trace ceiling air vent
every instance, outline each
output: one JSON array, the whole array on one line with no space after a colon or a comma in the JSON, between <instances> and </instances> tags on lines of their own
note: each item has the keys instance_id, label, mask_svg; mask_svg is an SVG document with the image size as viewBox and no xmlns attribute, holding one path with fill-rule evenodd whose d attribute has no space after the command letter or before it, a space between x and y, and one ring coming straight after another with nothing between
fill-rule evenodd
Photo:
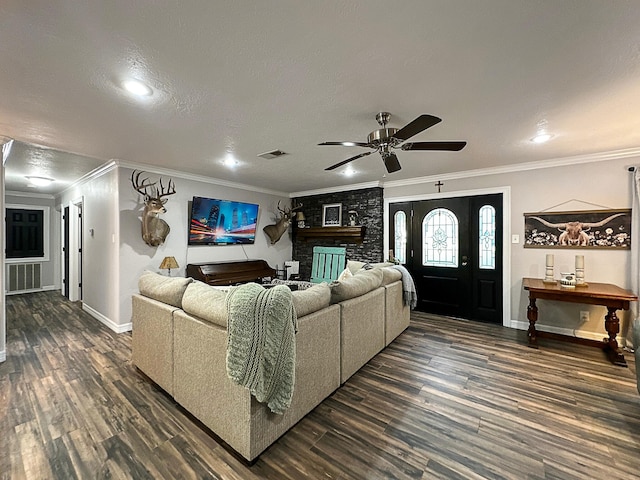
<instances>
[{"instance_id":1,"label":"ceiling air vent","mask_svg":"<svg viewBox=\"0 0 640 480\"><path fill-rule=\"evenodd\" d=\"M285 155L287 155L287 153L281 150L277 149L274 150L265 152L257 155L259 157L266 159L271 159L279 157Z\"/></svg>"}]
</instances>

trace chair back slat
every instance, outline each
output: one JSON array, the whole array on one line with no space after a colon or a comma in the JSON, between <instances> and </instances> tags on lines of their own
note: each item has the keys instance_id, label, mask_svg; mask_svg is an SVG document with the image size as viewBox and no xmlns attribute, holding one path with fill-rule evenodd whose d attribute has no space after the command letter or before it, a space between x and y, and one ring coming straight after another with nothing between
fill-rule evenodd
<instances>
[{"instance_id":1,"label":"chair back slat","mask_svg":"<svg viewBox=\"0 0 640 480\"><path fill-rule=\"evenodd\" d=\"M330 282L336 280L345 267L346 261L346 248L342 247L313 247L313 254L311 280L312 283Z\"/></svg>"}]
</instances>

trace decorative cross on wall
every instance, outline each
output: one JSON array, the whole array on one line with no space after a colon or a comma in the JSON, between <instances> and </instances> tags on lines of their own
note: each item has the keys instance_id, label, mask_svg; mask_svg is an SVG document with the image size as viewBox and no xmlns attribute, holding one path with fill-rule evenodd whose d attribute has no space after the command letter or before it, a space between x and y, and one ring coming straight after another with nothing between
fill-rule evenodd
<instances>
[{"instance_id":1,"label":"decorative cross on wall","mask_svg":"<svg viewBox=\"0 0 640 480\"><path fill-rule=\"evenodd\" d=\"M441 193L441 187L445 184L440 181L439 181L434 185L438 187L438 193Z\"/></svg>"}]
</instances>

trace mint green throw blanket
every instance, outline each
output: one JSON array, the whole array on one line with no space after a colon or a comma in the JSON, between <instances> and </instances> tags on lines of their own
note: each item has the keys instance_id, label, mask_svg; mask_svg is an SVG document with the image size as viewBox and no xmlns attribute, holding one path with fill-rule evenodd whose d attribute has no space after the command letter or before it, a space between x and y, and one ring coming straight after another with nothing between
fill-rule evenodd
<instances>
[{"instance_id":1,"label":"mint green throw blanket","mask_svg":"<svg viewBox=\"0 0 640 480\"><path fill-rule=\"evenodd\" d=\"M228 331L226 364L228 376L236 383L249 389L258 401L266 404L273 413L282 414L290 406L295 382L295 336L297 319L293 306L291 290L287 286L281 285L266 289L255 283L249 283L232 288L228 293L226 301L228 317Z\"/></svg>"}]
</instances>

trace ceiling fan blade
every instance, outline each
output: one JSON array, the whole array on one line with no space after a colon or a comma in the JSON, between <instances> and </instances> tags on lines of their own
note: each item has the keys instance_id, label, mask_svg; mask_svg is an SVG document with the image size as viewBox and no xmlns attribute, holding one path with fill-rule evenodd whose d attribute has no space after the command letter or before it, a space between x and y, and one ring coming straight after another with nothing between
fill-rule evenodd
<instances>
[{"instance_id":1,"label":"ceiling fan blade","mask_svg":"<svg viewBox=\"0 0 640 480\"><path fill-rule=\"evenodd\" d=\"M394 153L391 153L383 155L383 160L388 173L392 173L400 170L401 168L397 157Z\"/></svg>"},{"instance_id":2,"label":"ceiling fan blade","mask_svg":"<svg viewBox=\"0 0 640 480\"><path fill-rule=\"evenodd\" d=\"M368 147L373 148L369 143L357 142L350 142L346 141L344 142L326 142L320 143L317 145L322 146L349 146Z\"/></svg>"},{"instance_id":3,"label":"ceiling fan blade","mask_svg":"<svg viewBox=\"0 0 640 480\"><path fill-rule=\"evenodd\" d=\"M465 147L467 142L461 141L437 141L433 142L420 142L406 143L399 147L403 150L433 150L454 151L458 151Z\"/></svg>"},{"instance_id":4,"label":"ceiling fan blade","mask_svg":"<svg viewBox=\"0 0 640 480\"><path fill-rule=\"evenodd\" d=\"M369 151L371 152L366 152L352 157L338 163L324 169L327 171L333 170L339 167L357 159L371 154L374 151Z\"/></svg>"},{"instance_id":5,"label":"ceiling fan blade","mask_svg":"<svg viewBox=\"0 0 640 480\"><path fill-rule=\"evenodd\" d=\"M442 121L440 118L427 114L423 114L418 117L395 133L392 137L402 141L406 140L411 137L433 126Z\"/></svg>"}]
</instances>

